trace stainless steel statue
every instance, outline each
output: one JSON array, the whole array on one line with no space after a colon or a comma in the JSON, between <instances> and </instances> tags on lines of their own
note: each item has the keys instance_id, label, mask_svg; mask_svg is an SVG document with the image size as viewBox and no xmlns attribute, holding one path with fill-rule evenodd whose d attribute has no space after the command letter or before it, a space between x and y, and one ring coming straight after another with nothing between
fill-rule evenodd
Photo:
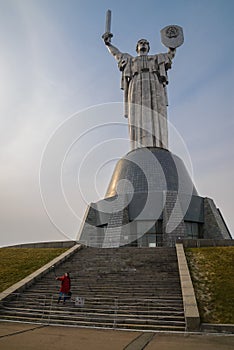
<instances>
[{"instance_id":1,"label":"stainless steel statue","mask_svg":"<svg viewBox=\"0 0 234 350\"><path fill-rule=\"evenodd\" d=\"M183 32L181 27L177 26L169 26L160 31L163 44L169 48L168 52L153 55L149 55L150 45L146 39L142 39L138 41L136 47L137 57L134 57L127 53L123 53L111 43L112 34L110 29L111 19L111 13L108 9L106 17L106 30L102 37L110 53L114 56L118 63L118 67L122 73L122 78L121 87L124 91L124 113L129 121L129 132L132 150L141 147L158 147L168 149L167 104L168 106L166 87L168 80L167 71L172 67L172 60L175 56L176 48L183 43Z\"/></svg>"}]
</instances>

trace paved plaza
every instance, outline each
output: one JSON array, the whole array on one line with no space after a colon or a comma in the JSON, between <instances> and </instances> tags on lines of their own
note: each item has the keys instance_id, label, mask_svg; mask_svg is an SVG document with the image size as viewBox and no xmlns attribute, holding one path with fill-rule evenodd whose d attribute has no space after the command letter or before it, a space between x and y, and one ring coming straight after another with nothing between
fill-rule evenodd
<instances>
[{"instance_id":1,"label":"paved plaza","mask_svg":"<svg viewBox=\"0 0 234 350\"><path fill-rule=\"evenodd\" d=\"M64 348L72 349L85 350L142 350L143 348L147 350L232 350L234 347L234 335L214 334L181 334L149 333L142 332L109 330L51 326L44 326L29 324L14 323L0 322L0 350L40 350L44 349L55 350L64 350ZM147 338L149 342L146 346Z\"/></svg>"}]
</instances>

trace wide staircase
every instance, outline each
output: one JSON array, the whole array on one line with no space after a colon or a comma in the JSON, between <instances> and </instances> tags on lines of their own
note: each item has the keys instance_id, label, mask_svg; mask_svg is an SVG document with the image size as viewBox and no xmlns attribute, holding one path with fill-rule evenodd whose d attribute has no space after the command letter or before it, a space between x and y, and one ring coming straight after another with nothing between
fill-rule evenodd
<instances>
[{"instance_id":1,"label":"wide staircase","mask_svg":"<svg viewBox=\"0 0 234 350\"><path fill-rule=\"evenodd\" d=\"M65 272L70 272L72 287L72 295L71 300L67 300L65 304L57 304L60 282L55 280L55 272L51 271L22 293L12 296L11 300L3 302L1 309L1 319L15 321L78 326L147 330L178 331L185 331L185 324L181 291L176 254L175 248L160 247L156 248L144 248L125 247L121 248L104 249L92 248L83 248L75 253L70 259L60 265L56 270L56 274L60 276ZM78 297L84 298L84 305L77 305Z\"/></svg>"}]
</instances>

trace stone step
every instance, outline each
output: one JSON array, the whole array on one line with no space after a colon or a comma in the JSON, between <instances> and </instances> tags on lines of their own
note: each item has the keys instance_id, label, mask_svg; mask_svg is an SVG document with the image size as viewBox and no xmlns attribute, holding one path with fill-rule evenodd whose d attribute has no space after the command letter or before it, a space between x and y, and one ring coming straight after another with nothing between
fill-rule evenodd
<instances>
[{"instance_id":1,"label":"stone step","mask_svg":"<svg viewBox=\"0 0 234 350\"><path fill-rule=\"evenodd\" d=\"M56 269L56 274L61 275L66 271L71 272L72 292L72 300L67 300L65 305L57 304L58 292L61 283L55 280L54 272L50 272L23 293L18 295L10 301L4 302L2 309L2 318L10 320L22 320L26 322L47 323L93 327L99 327L156 330L165 330L184 331L185 327L183 304L175 248L162 248L125 248L107 249L85 248L79 251L68 260ZM85 306L76 308L74 301L76 296L85 297Z\"/></svg>"},{"instance_id":2,"label":"stone step","mask_svg":"<svg viewBox=\"0 0 234 350\"><path fill-rule=\"evenodd\" d=\"M3 309L3 314L19 315L23 316L24 315L32 314L36 316L40 314L47 315L58 315L62 317L66 317L79 318L86 319L91 317L100 318L109 318L113 317L122 318L135 318L143 320L160 320L169 321L184 322L184 318L183 315L177 314L171 315L159 313L141 312L126 312L122 310L108 309L110 310L97 310L89 309L88 312L86 308L75 307L71 308L65 304L66 305L60 304L62 305L58 305L52 309L48 307L49 308L36 308L32 309L24 308L7 308L7 307Z\"/></svg>"},{"instance_id":3,"label":"stone step","mask_svg":"<svg viewBox=\"0 0 234 350\"><path fill-rule=\"evenodd\" d=\"M149 324L143 324L145 325L134 323L135 324L127 323L118 323L114 322L112 323L108 323L103 321L98 323L91 321L79 321L79 322L71 320L66 321L58 319L52 319L54 320L49 319L37 318L36 317L32 318L28 317L26 320L24 317L13 317L5 315L0 319L7 321L12 321L25 322L42 324L59 325L67 325L80 327L101 328L107 328L137 330L157 331L176 332L185 332L185 325L165 325L159 324L155 325Z\"/></svg>"},{"instance_id":4,"label":"stone step","mask_svg":"<svg viewBox=\"0 0 234 350\"><path fill-rule=\"evenodd\" d=\"M157 318L161 317L170 318L179 318L184 319L184 314L180 309L176 308L165 308L167 309L153 307L155 308L141 308L140 310L135 307L131 308L127 306L111 305L100 305L99 307L85 303L85 306L81 307L76 307L73 303L72 307L68 301L64 306L62 303L58 305L59 304L55 303L45 305L41 304L34 305L26 304L22 304L6 306L1 310L3 314L18 312L32 312L30 313L38 312L42 313L47 312L60 312L64 313L67 312L72 315L73 314L81 314L85 316L92 314L100 314L106 315L115 313L125 315L137 315L141 317L152 317Z\"/></svg>"},{"instance_id":5,"label":"stone step","mask_svg":"<svg viewBox=\"0 0 234 350\"><path fill-rule=\"evenodd\" d=\"M165 296L161 296L159 297L155 296L150 298L145 297L143 298L122 298L114 297L113 295L107 294L109 295L97 296L93 296L89 297L83 295L83 297L87 297L87 299L89 298L92 300L102 301L105 300L113 300L117 299L118 301L131 303L131 301L134 303L138 301L140 302L144 301L151 302L158 302L162 301L169 302L180 301L182 302L181 294L169 296L168 294L165 298ZM16 294L12 296L13 300L17 300L22 298L35 300L36 298L43 299L50 298L51 296L56 297L59 295L53 291L53 293L51 293L45 294L36 292L33 293L29 290L22 293L16 293ZM77 294L80 295L80 293Z\"/></svg>"},{"instance_id":6,"label":"stone step","mask_svg":"<svg viewBox=\"0 0 234 350\"><path fill-rule=\"evenodd\" d=\"M179 283L165 284L159 284L161 283L155 284L126 284L119 285L110 283L104 283L100 285L89 283L88 280L85 284L80 282L71 284L71 289L74 290L86 290L99 291L105 293L110 290L114 291L123 290L128 291L126 292L131 291L131 290L135 292L144 290L153 291L170 290L174 291L176 288L177 290L181 287ZM54 292L60 289L60 284L53 284L46 287L46 285L37 285L37 289L33 289L35 292L35 290L40 291L54 291Z\"/></svg>"},{"instance_id":7,"label":"stone step","mask_svg":"<svg viewBox=\"0 0 234 350\"><path fill-rule=\"evenodd\" d=\"M174 299L163 299L165 298L157 299L143 299L138 298L124 299L108 297L97 298L89 297L85 297L85 301L91 305L111 305L118 302L118 305L127 305L132 307L136 306L139 307L143 307L146 305L152 307L164 307L165 305L169 307L173 306L173 307L177 306L178 307L183 307L183 303L180 298ZM57 300L58 295L51 294L44 297L39 295L23 296L7 302L4 302L4 305L14 304L21 303L27 304L46 303L51 302L51 300ZM72 296L72 303L76 298Z\"/></svg>"},{"instance_id":8,"label":"stone step","mask_svg":"<svg viewBox=\"0 0 234 350\"><path fill-rule=\"evenodd\" d=\"M153 275L155 276L149 276L149 278L134 278L133 279L131 275L127 276L127 275L123 279L114 278L111 277L113 276L105 276L93 278L92 277L88 278L89 277L81 278L76 278L72 277L71 279L71 283L74 284L79 284L77 283L84 284L91 284L101 286L110 283L117 286L125 285L126 286L132 285L141 286L146 284L155 286L160 285L165 285L165 286L169 285L174 284L178 285L179 283L178 278L177 280L176 276L172 278L162 278L164 277ZM39 280L38 283L39 286L45 286L47 287L51 285L59 285L59 282L54 279L56 278L52 278L49 280L44 280L46 281ZM125 279L128 278L127 280Z\"/></svg>"},{"instance_id":9,"label":"stone step","mask_svg":"<svg viewBox=\"0 0 234 350\"><path fill-rule=\"evenodd\" d=\"M130 283L148 283L148 284L152 283L156 284L157 283L178 283L178 272L172 276L167 276L160 274L155 273L148 274L144 271L144 276L139 275L136 276L134 272L123 273L122 271L117 272L119 273L114 275L112 274L97 274L97 271L93 276L88 274L75 276L71 273L71 282L80 282L90 281L90 283L98 283L100 284L107 281L111 281L113 283L123 284ZM44 284L49 285L52 283L57 284L55 277L50 275L46 278L37 282L40 284ZM118 277L118 274L123 275L120 277ZM126 277L128 277L128 281L126 281Z\"/></svg>"},{"instance_id":10,"label":"stone step","mask_svg":"<svg viewBox=\"0 0 234 350\"><path fill-rule=\"evenodd\" d=\"M174 293L175 294L169 293L164 292L166 291L162 291L160 295L160 293L141 292L143 293L127 293L123 292L115 293L107 293L114 299L125 299L134 298L132 299L152 298L156 297L157 298L162 297L160 298L166 297L170 298L174 296L176 300L177 299L181 298L181 294L176 294L176 290ZM81 296L86 298L88 297L92 297L96 296L96 297L101 299L106 296L102 293L96 293L98 292L90 293L82 293L79 291L75 292L77 293L73 292L73 297L77 296ZM41 293L37 293L40 294L43 298L44 293L42 291ZM51 293L52 295L55 293Z\"/></svg>"},{"instance_id":11,"label":"stone step","mask_svg":"<svg viewBox=\"0 0 234 350\"><path fill-rule=\"evenodd\" d=\"M164 317L154 317L147 315L121 315L113 313L114 314L87 314L85 315L71 314L64 312L45 312L47 311L39 312L37 311L33 312L29 312L26 310L22 312L15 310L13 312L9 311L2 315L3 317L8 316L16 318L20 317L21 319L24 318L27 320L29 318L49 318L51 322L55 319L60 321L73 322L79 323L80 322L91 322L95 324L104 322L113 324L115 322L116 324L120 323L123 324L129 323L134 324L139 324L161 325L173 325L180 326L184 327L185 324L183 318L177 317L167 319Z\"/></svg>"},{"instance_id":12,"label":"stone step","mask_svg":"<svg viewBox=\"0 0 234 350\"><path fill-rule=\"evenodd\" d=\"M137 264L137 262L133 263L129 265L124 264L124 265L119 261L115 262L111 261L111 266L108 267L104 265L104 261L102 266L99 261L96 267L98 271L109 271L114 273L116 268L118 272L121 268L124 272L130 270L131 268L135 268L136 272L141 269L143 268L147 271L149 271L151 267L155 269L159 273L173 273L174 268L176 268L176 262L174 261L168 261L164 263L159 261L157 265L155 261L149 261L144 263L148 263L150 265L148 267L144 267L144 264L141 265ZM95 263L95 259L94 261L88 263L83 266L78 262L73 262L65 263L64 267L65 266L71 268L75 272L88 271L93 268L93 264ZM57 271L61 271L60 267L59 269L58 267ZM98 259L98 257L95 258Z\"/></svg>"},{"instance_id":13,"label":"stone step","mask_svg":"<svg viewBox=\"0 0 234 350\"><path fill-rule=\"evenodd\" d=\"M184 306L180 300L172 302L168 302L165 300L159 302L157 301L152 301L136 299L129 300L113 299L106 299L102 298L102 299L85 298L85 306L100 308L98 307L105 308L111 307L114 305L118 305L119 309L121 307L128 308L139 309L138 310L147 308L148 309L163 309L161 310L167 309L171 310L176 308L182 310ZM49 305L54 302L57 302L59 296L51 295L51 297L34 299L24 299L22 298L18 300L6 302L2 306L6 307L10 307L12 305L16 306L19 305L25 305L23 306L29 305L33 306L42 305ZM67 302L69 305L73 305L76 299L72 297L72 299L68 299Z\"/></svg>"},{"instance_id":14,"label":"stone step","mask_svg":"<svg viewBox=\"0 0 234 350\"><path fill-rule=\"evenodd\" d=\"M176 288L172 288L169 286L157 286L151 287L145 286L140 286L137 288L133 286L132 287L126 286L122 287L114 286L103 286L98 288L98 287L91 285L88 285L84 286L76 286L72 288L72 291L77 293L82 291L89 292L91 291L94 292L106 294L106 293L110 294L115 293L122 293L129 294L142 293L142 291L146 293L155 293L162 292L174 294L174 293L178 294L178 291L175 289L179 288L179 285L173 287L177 287ZM32 289L32 292L36 293L43 293L54 292L60 288L60 287L56 286L53 288L49 288L41 287L36 289Z\"/></svg>"},{"instance_id":15,"label":"stone step","mask_svg":"<svg viewBox=\"0 0 234 350\"><path fill-rule=\"evenodd\" d=\"M147 309L158 310L173 310L177 309L179 310L183 310L183 306L179 303L169 304L165 302L166 303L159 303L161 304L155 303L156 304L144 302L146 303L136 303L131 305L131 304L126 302L124 303L119 303L114 301L104 302L92 301L85 299L85 303L86 307L93 308L107 308L105 309L112 307L112 305L118 305L118 308L133 309L143 310ZM16 307L20 306L24 307L28 305L30 307L35 307L39 305L49 305L54 301L58 302L57 301L58 297L53 297L50 299L32 302L28 301L17 301L9 303L7 303L3 306L9 307L8 306ZM71 304L75 303L75 299L71 301L67 299L67 303L71 303Z\"/></svg>"},{"instance_id":16,"label":"stone step","mask_svg":"<svg viewBox=\"0 0 234 350\"><path fill-rule=\"evenodd\" d=\"M171 310L176 308L181 309L183 308L183 304L180 300L172 302L167 300L157 301L147 301L149 300L140 301L139 299L135 300L134 299L130 300L108 299L96 299L94 300L89 298L85 298L85 304L91 307L99 307L97 306L104 307L109 307L113 305L118 305L118 307L133 308L143 309L144 308L162 309L167 309ZM43 299L44 298L33 299L21 299L5 303L4 306L13 305L43 305L50 305L52 301L57 301L58 296L53 296ZM69 303L74 303L75 299L73 297L72 301L68 300Z\"/></svg>"},{"instance_id":17,"label":"stone step","mask_svg":"<svg viewBox=\"0 0 234 350\"><path fill-rule=\"evenodd\" d=\"M146 279L136 278L130 278L133 276L127 276L123 279L114 278L112 278L109 276L105 276L94 278L90 277L89 279L88 277L82 278L71 278L71 281L72 285L79 284L85 284L102 286L103 285L107 285L110 283L116 286L120 286L125 285L123 286L137 285L135 286L151 285L155 286L160 285L165 286L169 286L173 284L178 285L179 283L178 279L176 277L170 278L161 278L161 276L157 276L155 274L152 278L152 276ZM59 286L59 282L52 278L49 280L41 281L40 279L38 282L38 286L42 286L47 287L51 285L55 286ZM128 278L127 280L125 279Z\"/></svg>"}]
</instances>

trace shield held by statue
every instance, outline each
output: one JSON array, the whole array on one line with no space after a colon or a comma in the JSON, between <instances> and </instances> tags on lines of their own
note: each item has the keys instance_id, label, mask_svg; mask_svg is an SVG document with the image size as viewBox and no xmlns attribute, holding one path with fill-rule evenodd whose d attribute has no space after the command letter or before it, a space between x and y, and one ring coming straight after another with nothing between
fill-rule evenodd
<instances>
[{"instance_id":1,"label":"shield held by statue","mask_svg":"<svg viewBox=\"0 0 234 350\"><path fill-rule=\"evenodd\" d=\"M182 27L175 25L170 25L168 26L167 26L160 31L161 35L161 41L163 45L169 48L175 49L183 44L184 40L183 30Z\"/></svg>"}]
</instances>

